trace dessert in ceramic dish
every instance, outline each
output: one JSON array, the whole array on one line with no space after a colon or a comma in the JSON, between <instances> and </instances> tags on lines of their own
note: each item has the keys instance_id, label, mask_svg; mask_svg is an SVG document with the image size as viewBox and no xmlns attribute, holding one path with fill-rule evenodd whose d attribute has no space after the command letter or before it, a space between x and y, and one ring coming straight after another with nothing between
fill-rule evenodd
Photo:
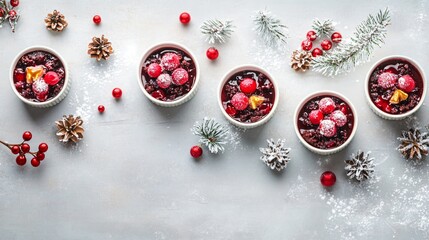
<instances>
[{"instance_id":1,"label":"dessert in ceramic dish","mask_svg":"<svg viewBox=\"0 0 429 240\"><path fill-rule=\"evenodd\" d=\"M303 100L295 112L295 127L296 133L303 144L309 149L314 152L325 155L335 153L346 147L352 139L357 129L357 116L353 106L348 99L339 94L334 92L325 91L312 94Z\"/></svg>"},{"instance_id":2,"label":"dessert in ceramic dish","mask_svg":"<svg viewBox=\"0 0 429 240\"><path fill-rule=\"evenodd\" d=\"M16 57L11 67L11 82L13 90L21 100L30 105L38 107L47 107L52 106L58 103L67 95L69 88L68 74L66 65L63 59L54 50L44 47L33 47L25 50Z\"/></svg>"},{"instance_id":3,"label":"dessert in ceramic dish","mask_svg":"<svg viewBox=\"0 0 429 240\"><path fill-rule=\"evenodd\" d=\"M219 87L219 103L223 113L230 122L237 126L245 128L251 128L259 126L265 123L271 118L275 111L278 103L279 96L276 84L272 77L264 70L258 67L249 65L250 66L242 66L234 69L225 76Z\"/></svg>"},{"instance_id":4,"label":"dessert in ceramic dish","mask_svg":"<svg viewBox=\"0 0 429 240\"><path fill-rule=\"evenodd\" d=\"M165 44L160 44L151 48L143 57L139 67L139 83L146 96L152 101L161 106L177 106L189 100L195 93L199 78L199 70L197 62L191 53L184 47L180 45L171 43L167 43Z\"/></svg>"},{"instance_id":5,"label":"dessert in ceramic dish","mask_svg":"<svg viewBox=\"0 0 429 240\"><path fill-rule=\"evenodd\" d=\"M418 109L423 103L426 93L426 81L422 70L417 63L407 57L399 56L391 56L381 60L374 64L374 65L368 74L365 89L368 101L372 109L380 116L384 118L393 120L402 119L418 110Z\"/></svg>"}]
</instances>

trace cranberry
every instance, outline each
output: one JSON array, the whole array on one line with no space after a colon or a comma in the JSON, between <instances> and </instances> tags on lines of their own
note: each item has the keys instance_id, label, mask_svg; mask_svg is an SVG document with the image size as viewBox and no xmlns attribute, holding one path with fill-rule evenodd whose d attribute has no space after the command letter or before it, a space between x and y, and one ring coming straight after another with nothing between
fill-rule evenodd
<instances>
[{"instance_id":1,"label":"cranberry","mask_svg":"<svg viewBox=\"0 0 429 240\"><path fill-rule=\"evenodd\" d=\"M389 113L391 112L391 108L388 101L383 99L382 98L381 96L377 98L374 102L377 107L382 110Z\"/></svg>"},{"instance_id":2,"label":"cranberry","mask_svg":"<svg viewBox=\"0 0 429 240\"><path fill-rule=\"evenodd\" d=\"M15 10L10 10L8 13L9 17L12 19L14 19L15 18L17 13L16 12Z\"/></svg>"},{"instance_id":3,"label":"cranberry","mask_svg":"<svg viewBox=\"0 0 429 240\"><path fill-rule=\"evenodd\" d=\"M31 163L32 166L34 167L38 167L40 165L40 161L36 158L32 158Z\"/></svg>"},{"instance_id":4,"label":"cranberry","mask_svg":"<svg viewBox=\"0 0 429 240\"><path fill-rule=\"evenodd\" d=\"M21 146L21 151L24 153L28 153L30 150L30 145L26 143L23 143Z\"/></svg>"},{"instance_id":5,"label":"cranberry","mask_svg":"<svg viewBox=\"0 0 429 240\"><path fill-rule=\"evenodd\" d=\"M321 56L323 55L323 51L319 48L314 48L312 51L312 56L315 57Z\"/></svg>"},{"instance_id":6,"label":"cranberry","mask_svg":"<svg viewBox=\"0 0 429 240\"><path fill-rule=\"evenodd\" d=\"M165 98L165 93L161 90L157 90L153 92L152 92L151 96L155 98L156 99L161 100Z\"/></svg>"},{"instance_id":7,"label":"cranberry","mask_svg":"<svg viewBox=\"0 0 429 240\"><path fill-rule=\"evenodd\" d=\"M19 0L10 0L10 5L13 7L17 7L19 4Z\"/></svg>"},{"instance_id":8,"label":"cranberry","mask_svg":"<svg viewBox=\"0 0 429 240\"><path fill-rule=\"evenodd\" d=\"M0 18L4 17L5 13L4 9L2 8L0 8Z\"/></svg>"},{"instance_id":9,"label":"cranberry","mask_svg":"<svg viewBox=\"0 0 429 240\"><path fill-rule=\"evenodd\" d=\"M20 151L20 147L17 145L15 145L11 147L11 152L14 154L18 154Z\"/></svg>"},{"instance_id":10,"label":"cranberry","mask_svg":"<svg viewBox=\"0 0 429 240\"><path fill-rule=\"evenodd\" d=\"M47 152L48 150L48 144L44 143L40 143L38 148L40 152Z\"/></svg>"},{"instance_id":11,"label":"cranberry","mask_svg":"<svg viewBox=\"0 0 429 240\"><path fill-rule=\"evenodd\" d=\"M336 176L333 172L329 171L327 171L321 174L320 181L322 185L326 187L330 187L334 185L336 181Z\"/></svg>"},{"instance_id":12,"label":"cranberry","mask_svg":"<svg viewBox=\"0 0 429 240\"><path fill-rule=\"evenodd\" d=\"M312 124L315 125L319 125L322 120L324 119L324 115L322 111L320 110L312 110L309 115L309 119Z\"/></svg>"},{"instance_id":13,"label":"cranberry","mask_svg":"<svg viewBox=\"0 0 429 240\"><path fill-rule=\"evenodd\" d=\"M324 97L326 98L322 98L319 102L319 108L323 113L328 114L335 110L336 106L335 102L329 97Z\"/></svg>"},{"instance_id":14,"label":"cranberry","mask_svg":"<svg viewBox=\"0 0 429 240\"><path fill-rule=\"evenodd\" d=\"M119 88L114 88L112 91L112 96L116 99L117 99L121 98L122 94L122 90Z\"/></svg>"},{"instance_id":15,"label":"cranberry","mask_svg":"<svg viewBox=\"0 0 429 240\"><path fill-rule=\"evenodd\" d=\"M43 78L48 85L53 85L57 84L60 80L60 78L56 72L51 71L47 72L44 76L44 78Z\"/></svg>"},{"instance_id":16,"label":"cranberry","mask_svg":"<svg viewBox=\"0 0 429 240\"><path fill-rule=\"evenodd\" d=\"M347 117L343 112L339 110L335 110L335 111L331 113L330 118L334 123L335 121L336 126L340 127L344 126L347 122Z\"/></svg>"},{"instance_id":17,"label":"cranberry","mask_svg":"<svg viewBox=\"0 0 429 240\"><path fill-rule=\"evenodd\" d=\"M150 77L155 78L156 78L161 74L162 70L161 66L157 63L152 63L148 66L147 71L147 73Z\"/></svg>"},{"instance_id":18,"label":"cranberry","mask_svg":"<svg viewBox=\"0 0 429 240\"><path fill-rule=\"evenodd\" d=\"M163 55L161 59L161 64L163 68L169 71L173 71L175 69L179 67L180 63L180 57L175 53L168 52Z\"/></svg>"},{"instance_id":19,"label":"cranberry","mask_svg":"<svg viewBox=\"0 0 429 240\"><path fill-rule=\"evenodd\" d=\"M348 114L348 108L346 104L345 103L341 103L339 107L340 111L341 111L345 114Z\"/></svg>"},{"instance_id":20,"label":"cranberry","mask_svg":"<svg viewBox=\"0 0 429 240\"><path fill-rule=\"evenodd\" d=\"M340 43L342 40L342 35L338 32L334 32L331 36L331 38L332 42L336 43Z\"/></svg>"},{"instance_id":21,"label":"cranberry","mask_svg":"<svg viewBox=\"0 0 429 240\"><path fill-rule=\"evenodd\" d=\"M22 137L24 141L30 141L32 138L32 133L30 131L26 131L24 132Z\"/></svg>"},{"instance_id":22,"label":"cranberry","mask_svg":"<svg viewBox=\"0 0 429 240\"><path fill-rule=\"evenodd\" d=\"M332 137L336 135L337 131L335 122L334 122L331 120L322 120L319 125L319 126L318 130L320 134L326 137Z\"/></svg>"},{"instance_id":23,"label":"cranberry","mask_svg":"<svg viewBox=\"0 0 429 240\"><path fill-rule=\"evenodd\" d=\"M228 114L231 116L235 116L237 112L235 108L232 106L230 105L229 104L225 110L227 113Z\"/></svg>"},{"instance_id":24,"label":"cranberry","mask_svg":"<svg viewBox=\"0 0 429 240\"><path fill-rule=\"evenodd\" d=\"M415 88L415 82L413 78L409 75L404 75L398 79L398 84L399 88L408 93L413 91Z\"/></svg>"},{"instance_id":25,"label":"cranberry","mask_svg":"<svg viewBox=\"0 0 429 240\"><path fill-rule=\"evenodd\" d=\"M311 30L307 32L306 36L308 40L312 41L316 40L317 36L316 32L312 30Z\"/></svg>"},{"instance_id":26,"label":"cranberry","mask_svg":"<svg viewBox=\"0 0 429 240\"><path fill-rule=\"evenodd\" d=\"M180 14L179 19L182 24L188 24L190 22L191 18L190 14L186 12L184 12Z\"/></svg>"},{"instance_id":27,"label":"cranberry","mask_svg":"<svg viewBox=\"0 0 429 240\"><path fill-rule=\"evenodd\" d=\"M37 160L40 161L44 160L45 158L45 154L42 152L37 152L36 155Z\"/></svg>"},{"instance_id":28,"label":"cranberry","mask_svg":"<svg viewBox=\"0 0 429 240\"><path fill-rule=\"evenodd\" d=\"M47 96L49 90L49 86L48 85L44 80L41 79L36 81L32 84L32 89L35 95L40 98L43 99L44 96Z\"/></svg>"},{"instance_id":29,"label":"cranberry","mask_svg":"<svg viewBox=\"0 0 429 240\"><path fill-rule=\"evenodd\" d=\"M326 39L322 41L321 44L322 49L326 51L331 49L332 47L332 42L329 40Z\"/></svg>"},{"instance_id":30,"label":"cranberry","mask_svg":"<svg viewBox=\"0 0 429 240\"><path fill-rule=\"evenodd\" d=\"M198 158L202 156L203 151L201 147L199 146L194 146L190 149L190 153L193 158Z\"/></svg>"},{"instance_id":31,"label":"cranberry","mask_svg":"<svg viewBox=\"0 0 429 240\"><path fill-rule=\"evenodd\" d=\"M258 108L261 110L262 114L266 115L271 112L272 106L270 104L264 103Z\"/></svg>"},{"instance_id":32,"label":"cranberry","mask_svg":"<svg viewBox=\"0 0 429 240\"><path fill-rule=\"evenodd\" d=\"M256 91L257 85L256 81L250 78L244 78L240 83L240 89L243 93L248 94L252 94Z\"/></svg>"},{"instance_id":33,"label":"cranberry","mask_svg":"<svg viewBox=\"0 0 429 240\"><path fill-rule=\"evenodd\" d=\"M177 85L182 85L186 83L189 79L188 73L185 69L181 68L178 68L173 71L172 76L173 83Z\"/></svg>"},{"instance_id":34,"label":"cranberry","mask_svg":"<svg viewBox=\"0 0 429 240\"><path fill-rule=\"evenodd\" d=\"M105 110L105 109L104 105L99 105L98 108L99 113L103 113Z\"/></svg>"},{"instance_id":35,"label":"cranberry","mask_svg":"<svg viewBox=\"0 0 429 240\"><path fill-rule=\"evenodd\" d=\"M242 111L240 110L244 110L248 107L249 103L249 100L247 96L243 93L237 93L232 97L231 102L231 103L235 108L236 109Z\"/></svg>"},{"instance_id":36,"label":"cranberry","mask_svg":"<svg viewBox=\"0 0 429 240\"><path fill-rule=\"evenodd\" d=\"M18 157L17 155L16 162L19 166L22 166L26 164L26 157L23 155L19 155Z\"/></svg>"},{"instance_id":37,"label":"cranberry","mask_svg":"<svg viewBox=\"0 0 429 240\"><path fill-rule=\"evenodd\" d=\"M22 68L18 68L14 70L14 81L16 82L20 82L25 81L26 77L26 74Z\"/></svg>"},{"instance_id":38,"label":"cranberry","mask_svg":"<svg viewBox=\"0 0 429 240\"><path fill-rule=\"evenodd\" d=\"M385 89L387 89L393 87L397 83L398 79L398 75L392 73L387 72L380 74L378 77L378 85Z\"/></svg>"},{"instance_id":39,"label":"cranberry","mask_svg":"<svg viewBox=\"0 0 429 240\"><path fill-rule=\"evenodd\" d=\"M383 71L386 72L396 74L398 74L398 72L396 68L394 67L388 67Z\"/></svg>"},{"instance_id":40,"label":"cranberry","mask_svg":"<svg viewBox=\"0 0 429 240\"><path fill-rule=\"evenodd\" d=\"M301 45L302 49L306 51L310 51L312 48L312 42L310 40L306 39L307 40L302 41Z\"/></svg>"},{"instance_id":41,"label":"cranberry","mask_svg":"<svg viewBox=\"0 0 429 240\"><path fill-rule=\"evenodd\" d=\"M172 82L173 81L171 76L168 74L167 73L159 75L156 81L157 85L161 88L165 89L169 87L170 87L170 86Z\"/></svg>"},{"instance_id":42,"label":"cranberry","mask_svg":"<svg viewBox=\"0 0 429 240\"><path fill-rule=\"evenodd\" d=\"M219 55L219 51L215 48L214 47L210 47L206 52L206 54L207 58L211 60L215 60L217 59Z\"/></svg>"},{"instance_id":43,"label":"cranberry","mask_svg":"<svg viewBox=\"0 0 429 240\"><path fill-rule=\"evenodd\" d=\"M93 18L93 22L98 25L99 24L101 23L101 17L99 15L95 15Z\"/></svg>"}]
</instances>

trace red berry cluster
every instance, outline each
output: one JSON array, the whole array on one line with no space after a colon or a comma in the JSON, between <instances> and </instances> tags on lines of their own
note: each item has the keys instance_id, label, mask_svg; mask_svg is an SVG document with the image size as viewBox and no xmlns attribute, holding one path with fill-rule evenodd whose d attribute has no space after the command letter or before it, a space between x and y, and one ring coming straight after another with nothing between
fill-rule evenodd
<instances>
[{"instance_id":1,"label":"red berry cluster","mask_svg":"<svg viewBox=\"0 0 429 240\"><path fill-rule=\"evenodd\" d=\"M13 21L17 15L17 13L13 8L17 7L19 4L19 0L10 0L10 4L11 8L10 8L5 4L4 8L0 8L0 18L2 18L6 16L6 13Z\"/></svg>"},{"instance_id":2,"label":"red berry cluster","mask_svg":"<svg viewBox=\"0 0 429 240\"><path fill-rule=\"evenodd\" d=\"M310 122L314 125L319 126L318 131L324 136L329 138L335 136L337 132L337 127L343 127L347 122L347 115L346 117L347 111L345 105L340 105L339 108L341 110L335 110L337 107L334 101L328 97L324 97L319 102L319 108L310 112L309 117Z\"/></svg>"},{"instance_id":3,"label":"red berry cluster","mask_svg":"<svg viewBox=\"0 0 429 240\"><path fill-rule=\"evenodd\" d=\"M33 158L31 160L31 164L34 168L39 166L41 161L45 160L45 153L48 149L48 145L45 143L40 143L37 152L31 152L31 148L29 144L27 142L31 140L32 138L32 133L29 131L25 131L22 136L23 140L24 141L18 144L9 144L5 142L1 141L0 142L2 144L10 149L13 154L18 155L16 158L16 163L21 166L25 165L27 161L26 156L26 154L30 154Z\"/></svg>"},{"instance_id":4,"label":"red berry cluster","mask_svg":"<svg viewBox=\"0 0 429 240\"><path fill-rule=\"evenodd\" d=\"M325 39L321 41L320 45L322 49L318 48L317 47L313 49L313 42L317 39L317 35L315 31L311 30L307 32L306 39L307 40L302 41L301 46L303 50L307 51L311 51L313 57L317 57L323 55L323 51L327 51L331 49L333 45L333 43L340 43L342 39L342 37L340 33L339 32L335 32L331 35L331 39Z\"/></svg>"}]
</instances>

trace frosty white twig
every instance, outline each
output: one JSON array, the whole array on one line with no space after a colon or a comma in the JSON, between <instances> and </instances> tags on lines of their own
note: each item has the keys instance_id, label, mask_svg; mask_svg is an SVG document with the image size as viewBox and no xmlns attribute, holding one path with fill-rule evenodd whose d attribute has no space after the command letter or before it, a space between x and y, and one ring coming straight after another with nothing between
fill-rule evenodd
<instances>
[{"instance_id":1,"label":"frosty white twig","mask_svg":"<svg viewBox=\"0 0 429 240\"><path fill-rule=\"evenodd\" d=\"M206 35L206 41L210 44L216 43L216 42L220 43L224 43L230 38L232 33L234 32L232 29L236 27L232 24L232 21L227 21L223 22L219 20L215 19L213 20L207 20L202 24L201 28L201 32L205 35Z\"/></svg>"}]
</instances>

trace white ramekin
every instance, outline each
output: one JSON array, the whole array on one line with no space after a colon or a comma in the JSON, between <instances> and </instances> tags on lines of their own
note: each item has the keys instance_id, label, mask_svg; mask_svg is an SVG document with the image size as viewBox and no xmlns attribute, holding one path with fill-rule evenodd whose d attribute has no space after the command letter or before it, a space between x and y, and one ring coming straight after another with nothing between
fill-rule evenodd
<instances>
[{"instance_id":1,"label":"white ramekin","mask_svg":"<svg viewBox=\"0 0 429 240\"><path fill-rule=\"evenodd\" d=\"M331 91L319 91L309 95L302 100L296 109L294 115L294 126L296 134L301 142L306 148L315 153L322 155L328 155L336 153L344 149L351 142L354 137L357 130L358 124L358 118L357 113L353 105L348 98L339 93ZM313 146L306 142L304 138L301 135L299 131L298 122L299 114L301 110L308 101L319 96L333 96L339 98L345 102L350 108L353 114L354 118L354 125L351 133L348 139L341 145L337 147L330 149L320 149Z\"/></svg>"},{"instance_id":2,"label":"white ramekin","mask_svg":"<svg viewBox=\"0 0 429 240\"><path fill-rule=\"evenodd\" d=\"M140 61L138 68L137 75L138 83L142 91L147 98L151 101L157 105L164 107L173 107L178 106L188 101L194 97L198 89L199 83L200 74L200 70L198 62L193 53L189 49L182 45L177 43L169 42L157 44L148 49L143 55ZM143 83L142 78L142 68L147 58L154 52L158 50L164 48L173 48L178 49L184 52L190 56L194 63L196 69L196 73L194 83L191 90L187 94L176 100L172 101L163 101L153 98L146 90Z\"/></svg>"},{"instance_id":3,"label":"white ramekin","mask_svg":"<svg viewBox=\"0 0 429 240\"><path fill-rule=\"evenodd\" d=\"M381 59L374 64L368 72L365 81L365 93L367 101L370 107L374 113L383 118L389 120L401 120L415 113L422 106L425 99L426 94L427 90L427 83L425 75L423 70L421 66L414 60L405 56L397 55L391 55L393 56L388 56ZM369 83L371 75L375 68L376 68L385 61L393 60L397 59L406 61L413 65L419 72L421 74L423 83L423 90L421 98L419 103L411 110L407 112L400 114L390 114L383 111L377 107L371 99L368 87L369 87Z\"/></svg>"},{"instance_id":4,"label":"white ramekin","mask_svg":"<svg viewBox=\"0 0 429 240\"><path fill-rule=\"evenodd\" d=\"M271 119L275 112L277 108L279 101L280 96L279 92L278 87L274 78L264 69L260 67L253 65L242 65L237 67L236 67L228 72L223 78L219 85L218 90L218 102L222 112L226 119L230 121L234 125L241 128L246 129L254 128L262 125L266 123ZM253 123L243 123L236 120L231 117L224 109L221 96L224 85L233 75L245 70L262 72L260 73L264 74L268 79L270 79L274 87L275 97L274 103L272 108L270 112L265 117L258 121Z\"/></svg>"},{"instance_id":5,"label":"white ramekin","mask_svg":"<svg viewBox=\"0 0 429 240\"><path fill-rule=\"evenodd\" d=\"M68 68L67 63L64 59L59 53L52 49L48 47L42 46L33 46L28 48L27 48L20 52L15 58L12 63L10 70L10 81L13 91L20 100L29 105L34 107L43 108L52 107L60 102L66 97L69 92L71 86L70 73ZM44 51L50 53L59 59L62 63L64 67L65 74L65 78L64 85L62 89L58 95L51 99L44 102L34 102L27 99L20 95L20 93L16 90L14 82L14 70L20 58L24 55L34 51Z\"/></svg>"}]
</instances>

